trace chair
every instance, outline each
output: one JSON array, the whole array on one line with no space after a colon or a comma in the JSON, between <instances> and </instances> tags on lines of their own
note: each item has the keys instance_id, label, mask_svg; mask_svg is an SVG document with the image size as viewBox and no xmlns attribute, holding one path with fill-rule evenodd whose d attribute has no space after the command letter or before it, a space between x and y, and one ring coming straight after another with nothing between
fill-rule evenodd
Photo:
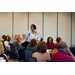
<instances>
[{"instance_id":1,"label":"chair","mask_svg":"<svg viewBox=\"0 0 75 75\"><path fill-rule=\"evenodd\" d=\"M74 56L75 56L75 47L71 48L70 46L70 49Z\"/></svg>"},{"instance_id":2,"label":"chair","mask_svg":"<svg viewBox=\"0 0 75 75\"><path fill-rule=\"evenodd\" d=\"M29 56L29 62L37 62L36 58L34 57Z\"/></svg>"},{"instance_id":3,"label":"chair","mask_svg":"<svg viewBox=\"0 0 75 75\"><path fill-rule=\"evenodd\" d=\"M15 57L16 55L18 60L19 58L17 50L15 50L13 44L10 44L10 47L12 55L14 59L15 62Z\"/></svg>"},{"instance_id":4,"label":"chair","mask_svg":"<svg viewBox=\"0 0 75 75\"><path fill-rule=\"evenodd\" d=\"M33 50L24 50L25 54L25 62L29 62L29 57L27 56L32 56L33 52Z\"/></svg>"}]
</instances>

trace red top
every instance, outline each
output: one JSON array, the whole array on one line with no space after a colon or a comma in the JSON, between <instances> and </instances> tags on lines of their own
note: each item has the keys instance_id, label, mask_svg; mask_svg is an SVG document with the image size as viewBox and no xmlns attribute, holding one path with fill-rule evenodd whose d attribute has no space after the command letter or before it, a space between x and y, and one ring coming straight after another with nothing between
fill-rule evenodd
<instances>
[{"instance_id":1,"label":"red top","mask_svg":"<svg viewBox=\"0 0 75 75\"><path fill-rule=\"evenodd\" d=\"M64 53L66 52L59 50L57 53L53 54L52 59L52 61L59 62L74 62L73 58L70 56Z\"/></svg>"},{"instance_id":2,"label":"red top","mask_svg":"<svg viewBox=\"0 0 75 75\"><path fill-rule=\"evenodd\" d=\"M19 43L19 39L22 40L22 38L20 38L17 40Z\"/></svg>"},{"instance_id":3,"label":"red top","mask_svg":"<svg viewBox=\"0 0 75 75\"><path fill-rule=\"evenodd\" d=\"M47 47L47 49L54 49L54 43L51 44L51 45L48 43L46 43Z\"/></svg>"}]
</instances>

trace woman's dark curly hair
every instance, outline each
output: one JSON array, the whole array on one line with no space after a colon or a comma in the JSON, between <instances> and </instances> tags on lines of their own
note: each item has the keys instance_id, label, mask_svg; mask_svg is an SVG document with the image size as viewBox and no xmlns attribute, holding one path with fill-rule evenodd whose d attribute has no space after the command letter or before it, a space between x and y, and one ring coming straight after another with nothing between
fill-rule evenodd
<instances>
[{"instance_id":1,"label":"woman's dark curly hair","mask_svg":"<svg viewBox=\"0 0 75 75\"><path fill-rule=\"evenodd\" d=\"M53 43L53 38L52 37L48 37L47 39L47 43L49 43L49 38L51 38L52 40L51 44L52 43Z\"/></svg>"},{"instance_id":2,"label":"woman's dark curly hair","mask_svg":"<svg viewBox=\"0 0 75 75\"><path fill-rule=\"evenodd\" d=\"M36 25L35 24L31 24L34 28L35 31L36 29Z\"/></svg>"}]
</instances>

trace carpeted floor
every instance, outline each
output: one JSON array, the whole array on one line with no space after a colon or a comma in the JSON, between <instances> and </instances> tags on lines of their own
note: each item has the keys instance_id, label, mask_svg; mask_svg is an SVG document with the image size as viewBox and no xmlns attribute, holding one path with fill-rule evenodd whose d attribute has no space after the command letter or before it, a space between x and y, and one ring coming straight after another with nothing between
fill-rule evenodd
<instances>
[{"instance_id":1,"label":"carpeted floor","mask_svg":"<svg viewBox=\"0 0 75 75\"><path fill-rule=\"evenodd\" d=\"M8 61L9 62L19 62L17 59L13 60L15 59L11 59L10 60L9 55L7 55Z\"/></svg>"}]
</instances>

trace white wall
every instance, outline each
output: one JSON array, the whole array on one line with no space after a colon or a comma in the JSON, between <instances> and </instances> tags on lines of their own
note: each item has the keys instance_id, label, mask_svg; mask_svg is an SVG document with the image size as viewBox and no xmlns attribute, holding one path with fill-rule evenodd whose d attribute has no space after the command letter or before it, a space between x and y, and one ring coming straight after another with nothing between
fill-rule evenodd
<instances>
[{"instance_id":1,"label":"white wall","mask_svg":"<svg viewBox=\"0 0 75 75\"><path fill-rule=\"evenodd\" d=\"M0 38L2 38L2 35L8 35L8 33L11 37L12 35L12 12L0 12Z\"/></svg>"},{"instance_id":2,"label":"white wall","mask_svg":"<svg viewBox=\"0 0 75 75\"><path fill-rule=\"evenodd\" d=\"M39 30L42 37L42 12L29 12L29 31L30 29L31 24L35 24L37 28L37 30Z\"/></svg>"},{"instance_id":3,"label":"white wall","mask_svg":"<svg viewBox=\"0 0 75 75\"><path fill-rule=\"evenodd\" d=\"M54 42L56 42L55 39L56 41L57 33L57 13L55 12L45 12L44 15L44 40L47 41L47 39L49 36L53 37Z\"/></svg>"},{"instance_id":4,"label":"white wall","mask_svg":"<svg viewBox=\"0 0 75 75\"><path fill-rule=\"evenodd\" d=\"M57 18L57 12L44 12L44 17L43 15L43 12L29 12L29 18L28 16L28 12L14 12L14 25L12 22L12 12L0 12L0 39L3 34L7 35L8 33L12 38L12 32L14 35L19 34L22 36L22 34L27 33L28 29L30 30L30 26L31 24L35 24L36 25L38 30L40 31L41 35L42 35L45 37L43 38L46 42L47 41L47 37L49 36L53 37L54 41L55 42L57 35L57 20L58 22L58 36L62 38L62 40L66 42L68 46L71 46L71 12L58 12L58 21ZM75 38L74 40L75 36L75 14L73 11L72 16L72 44L75 45ZM12 23L14 28L13 27L14 34L12 31ZM43 28L43 24L44 22L44 27ZM43 20L43 16L44 18L44 21ZM43 34L44 32L44 35Z\"/></svg>"},{"instance_id":5,"label":"white wall","mask_svg":"<svg viewBox=\"0 0 75 75\"><path fill-rule=\"evenodd\" d=\"M16 34L20 34L22 38L22 34L26 34L28 29L27 26L28 28L28 12L14 12L14 37Z\"/></svg>"},{"instance_id":6,"label":"white wall","mask_svg":"<svg viewBox=\"0 0 75 75\"><path fill-rule=\"evenodd\" d=\"M67 43L68 46L71 46L71 13L69 12L59 12L58 15L58 36L62 38L63 41Z\"/></svg>"},{"instance_id":7,"label":"white wall","mask_svg":"<svg viewBox=\"0 0 75 75\"><path fill-rule=\"evenodd\" d=\"M72 15L72 45L74 45L75 47L75 12L73 12Z\"/></svg>"}]
</instances>

